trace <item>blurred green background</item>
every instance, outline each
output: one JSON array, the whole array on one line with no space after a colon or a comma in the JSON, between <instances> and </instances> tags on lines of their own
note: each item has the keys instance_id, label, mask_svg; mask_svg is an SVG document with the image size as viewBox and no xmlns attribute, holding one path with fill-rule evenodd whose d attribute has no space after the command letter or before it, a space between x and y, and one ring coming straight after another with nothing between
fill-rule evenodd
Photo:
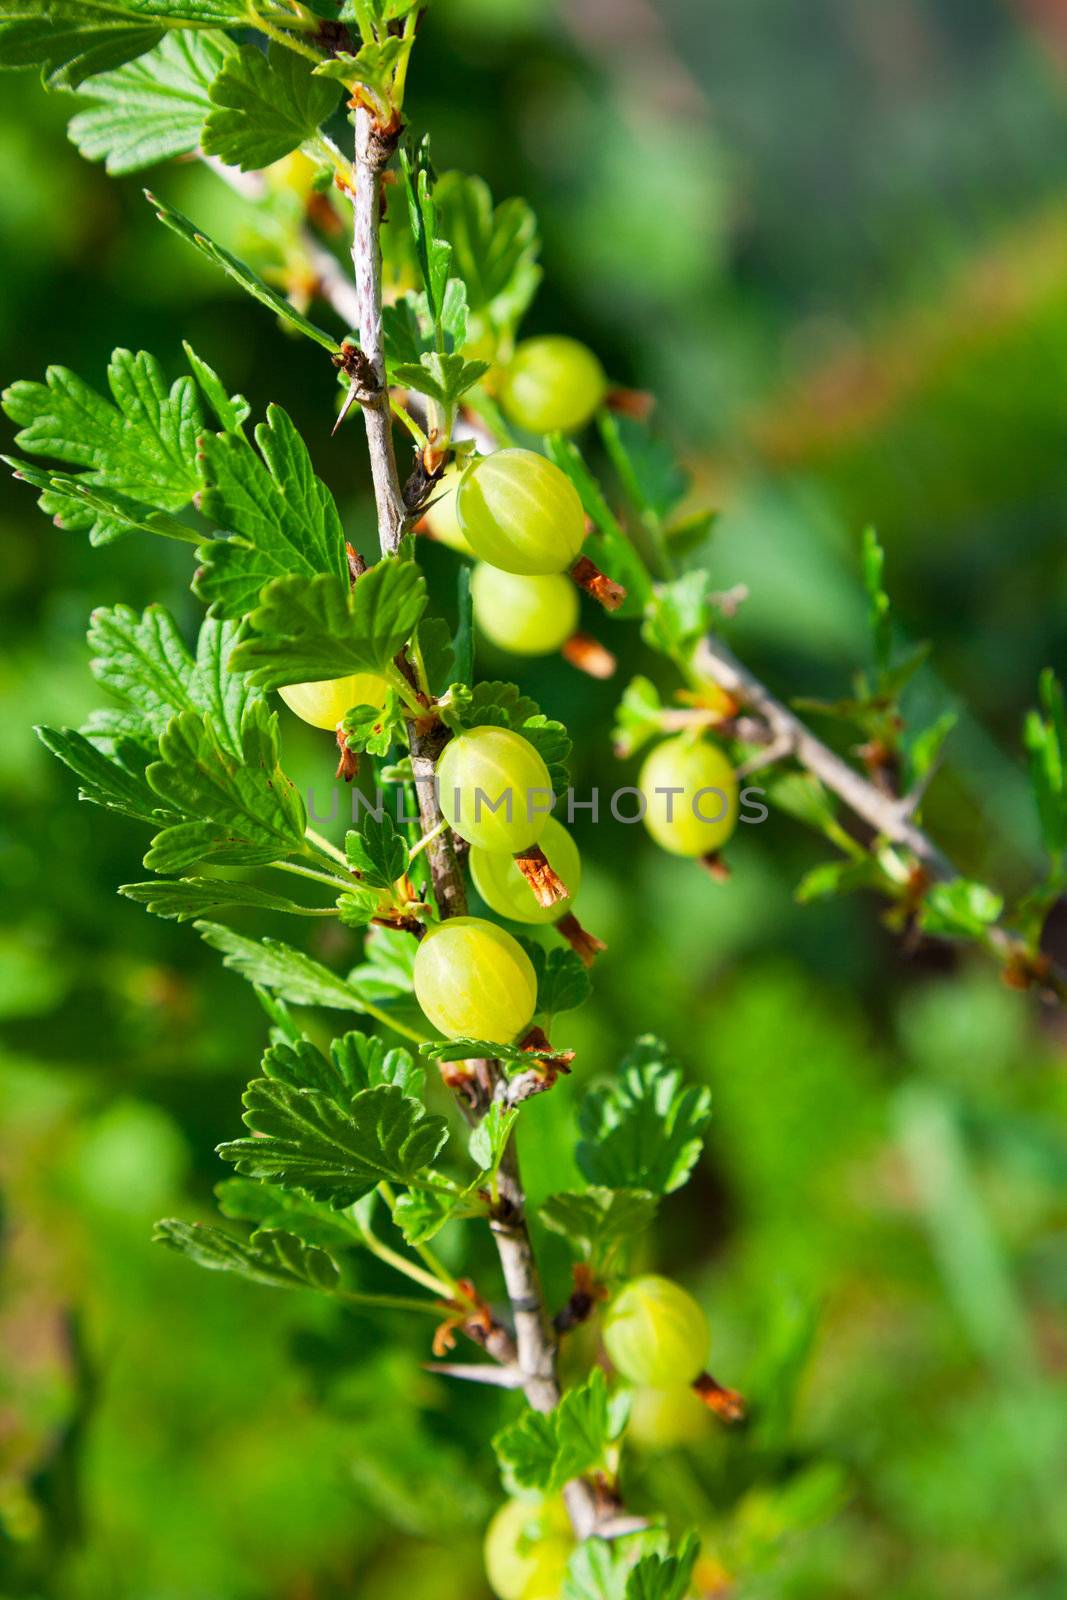
<instances>
[{"instance_id":1,"label":"blurred green background","mask_svg":"<svg viewBox=\"0 0 1067 1600\"><path fill-rule=\"evenodd\" d=\"M927 815L963 869L1017 892L1039 859L1017 735L1041 665L1064 666L1067 618L1067 27L1054 0L435 0L417 49L409 104L441 167L483 172L497 196L525 193L542 219L546 281L527 329L574 332L598 347L616 380L656 391L663 426L722 515L707 553L717 584L751 587L734 631L741 650L781 692L838 695L867 649L857 550L864 522L879 526L902 630L936 646L913 699L918 713L962 712ZM644 1257L690 1284L713 1318L715 1374L749 1395L753 1423L729 1437L711 1423L686 1447L627 1455L627 1495L705 1533L702 1593L803 1600L1052 1600L1067 1592L1067 1083L1064 1021L944 948L901 949L868 899L798 909L791 890L821 847L779 815L736 839L722 886L620 826L579 829L588 865L582 919L609 942L591 1005L572 1019L576 1075L527 1111L522 1152L534 1200L567 1184L576 1100L640 1031L657 1030L715 1098L714 1133L696 1181L668 1206ZM223 1168L211 1150L238 1128L239 1096L265 1038L255 999L188 930L152 919L113 890L141 874L138 829L75 801L71 780L33 740L32 723L77 724L95 702L83 632L94 603L165 601L193 629L185 550L133 539L96 552L45 522L23 485L7 486L2 525L0 1076L4 1242L0 1339L0 1595L60 1600L481 1600L480 1536L500 1493L486 1439L516 1402L428 1377L422 1330L205 1275L147 1242L157 1216L208 1217ZM135 179L114 182L81 161L64 135L71 106L22 75L5 79L0 118L3 378L36 377L55 360L99 384L112 346L148 347L176 374L183 335L260 409L274 399L293 411L359 538L372 538L360 430L329 437L332 395L315 349L293 343L155 222ZM616 780L606 732L619 686L584 680L562 663L526 667L484 650L481 671L517 678L574 729L576 786ZM251 221L208 172L183 164L150 175L160 193L238 244ZM322 778L328 751L287 720L286 762L303 783ZM673 686L623 629L589 618L623 660ZM484 1239L444 1235L444 1250L495 1284ZM559 1240L542 1240L551 1295L566 1298L568 1266ZM453 556L429 549L431 578L449 592ZM354 949L334 932L319 951L342 963Z\"/></svg>"}]
</instances>

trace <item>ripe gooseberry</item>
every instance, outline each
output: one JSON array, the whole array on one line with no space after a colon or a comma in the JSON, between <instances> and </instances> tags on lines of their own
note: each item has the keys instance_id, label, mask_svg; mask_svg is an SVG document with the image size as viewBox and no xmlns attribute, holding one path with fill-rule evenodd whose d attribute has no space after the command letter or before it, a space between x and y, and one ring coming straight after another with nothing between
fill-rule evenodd
<instances>
[{"instance_id":1,"label":"ripe gooseberry","mask_svg":"<svg viewBox=\"0 0 1067 1600\"><path fill-rule=\"evenodd\" d=\"M489 1584L500 1600L532 1600L536 1597L558 1594L573 1543L568 1517L561 1497L555 1496L541 1501L510 1499L495 1513L486 1530L483 1548L484 1563Z\"/></svg>"},{"instance_id":2,"label":"ripe gooseberry","mask_svg":"<svg viewBox=\"0 0 1067 1600\"><path fill-rule=\"evenodd\" d=\"M452 829L472 845L512 855L537 842L545 829L552 793L549 771L539 753L527 739L512 730L489 726L479 726L460 733L445 746L436 767L440 808Z\"/></svg>"},{"instance_id":3,"label":"ripe gooseberry","mask_svg":"<svg viewBox=\"0 0 1067 1600\"><path fill-rule=\"evenodd\" d=\"M478 626L490 641L502 649L521 655L540 655L555 652L574 634L578 622L580 607L577 591L569 579L561 573L541 575L520 575L504 571L485 562L478 562L472 577L473 614Z\"/></svg>"},{"instance_id":4,"label":"ripe gooseberry","mask_svg":"<svg viewBox=\"0 0 1067 1600\"><path fill-rule=\"evenodd\" d=\"M557 335L527 339L518 345L506 371L500 393L501 402L508 416L516 425L533 433L576 432L587 424L601 403L607 390L607 380L599 360L587 346L569 337Z\"/></svg>"},{"instance_id":5,"label":"ripe gooseberry","mask_svg":"<svg viewBox=\"0 0 1067 1600\"><path fill-rule=\"evenodd\" d=\"M279 689L280 697L296 715L317 728L334 730L350 709L356 705L383 706L389 688L383 678L374 673L357 673L343 678L289 685Z\"/></svg>"},{"instance_id":6,"label":"ripe gooseberry","mask_svg":"<svg viewBox=\"0 0 1067 1600\"><path fill-rule=\"evenodd\" d=\"M430 927L419 943L414 964L414 991L419 1004L431 1023L448 1038L474 1038L501 1044L510 1043L528 1027L536 1008L537 982L533 966L518 941L505 930L484 919L464 916L451 918Z\"/></svg>"},{"instance_id":7,"label":"ripe gooseberry","mask_svg":"<svg viewBox=\"0 0 1067 1600\"><path fill-rule=\"evenodd\" d=\"M684 733L656 745L643 764L638 782L646 803L644 819L648 831L660 846L671 853L694 858L709 855L719 849L733 833L738 813L738 783L733 768L721 748L707 741Z\"/></svg>"},{"instance_id":8,"label":"ripe gooseberry","mask_svg":"<svg viewBox=\"0 0 1067 1600\"><path fill-rule=\"evenodd\" d=\"M603 1341L609 1357L619 1372L633 1383L656 1388L686 1387L704 1370L710 1339L707 1321L701 1306L680 1286L663 1276L651 1274L631 1279L612 1300L603 1320Z\"/></svg>"},{"instance_id":9,"label":"ripe gooseberry","mask_svg":"<svg viewBox=\"0 0 1067 1600\"><path fill-rule=\"evenodd\" d=\"M708 1431L710 1412L698 1395L690 1387L654 1388L640 1385L632 1391L630 1415L627 1426L627 1437L636 1444L649 1450L664 1449L700 1440Z\"/></svg>"},{"instance_id":10,"label":"ripe gooseberry","mask_svg":"<svg viewBox=\"0 0 1067 1600\"><path fill-rule=\"evenodd\" d=\"M540 904L512 855L475 846L470 850L469 865L475 887L487 906L499 915L526 924L541 925L553 923L569 910L580 884L581 866L579 851L571 836L555 818L548 817L538 842L552 869L567 887L569 893L566 899L546 907Z\"/></svg>"},{"instance_id":11,"label":"ripe gooseberry","mask_svg":"<svg viewBox=\"0 0 1067 1600\"><path fill-rule=\"evenodd\" d=\"M476 556L507 572L526 575L563 573L578 556L584 536L584 512L576 489L561 469L538 453L510 447L475 461L466 471L460 483L456 504L460 526Z\"/></svg>"}]
</instances>

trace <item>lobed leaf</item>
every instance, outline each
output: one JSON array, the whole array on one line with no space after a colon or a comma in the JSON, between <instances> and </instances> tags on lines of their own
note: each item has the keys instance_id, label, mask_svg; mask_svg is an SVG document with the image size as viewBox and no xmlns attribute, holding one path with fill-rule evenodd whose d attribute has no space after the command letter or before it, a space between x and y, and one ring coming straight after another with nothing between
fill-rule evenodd
<instances>
[{"instance_id":1,"label":"lobed leaf","mask_svg":"<svg viewBox=\"0 0 1067 1600\"><path fill-rule=\"evenodd\" d=\"M259 888L255 885L241 880L214 878L181 878L174 880L156 880L119 886L118 892L125 897L143 904L152 914L182 922L195 920L228 908L242 908L290 913L306 910L286 897Z\"/></svg>"},{"instance_id":2,"label":"lobed leaf","mask_svg":"<svg viewBox=\"0 0 1067 1600\"><path fill-rule=\"evenodd\" d=\"M656 1037L647 1035L639 1039L612 1082L588 1092L578 1119L581 1136L576 1152L577 1164L589 1183L620 1189L641 1189L663 1196L683 1186L699 1157L712 1108L709 1089L682 1086L682 1073Z\"/></svg>"},{"instance_id":3,"label":"lobed leaf","mask_svg":"<svg viewBox=\"0 0 1067 1600\"><path fill-rule=\"evenodd\" d=\"M239 973L250 982L270 991L283 1000L294 1004L360 1012L365 1009L357 987L301 951L274 939L258 940L244 936L219 924L203 921L196 923L197 930L209 945L222 953L225 966Z\"/></svg>"},{"instance_id":4,"label":"lobed leaf","mask_svg":"<svg viewBox=\"0 0 1067 1600\"><path fill-rule=\"evenodd\" d=\"M156 1224L153 1239L209 1270L230 1272L253 1282L270 1286L312 1288L329 1294L335 1290L339 1281L338 1267L324 1250L307 1244L291 1233L270 1229L257 1231L248 1241L240 1240L218 1228L202 1224L190 1224L174 1219L164 1219Z\"/></svg>"},{"instance_id":5,"label":"lobed leaf","mask_svg":"<svg viewBox=\"0 0 1067 1600\"><path fill-rule=\"evenodd\" d=\"M362 884L370 888L389 889L404 873L407 865L408 853L406 842L390 816L383 810L380 820L370 813L364 816L359 830L350 830L345 837L345 852L350 866L360 874Z\"/></svg>"},{"instance_id":6,"label":"lobed leaf","mask_svg":"<svg viewBox=\"0 0 1067 1600\"><path fill-rule=\"evenodd\" d=\"M563 1192L550 1196L539 1208L540 1218L546 1226L572 1243L585 1258L601 1258L620 1242L629 1239L649 1226L655 1215L658 1203L656 1195L644 1190L593 1187L581 1192Z\"/></svg>"},{"instance_id":7,"label":"lobed leaf","mask_svg":"<svg viewBox=\"0 0 1067 1600\"><path fill-rule=\"evenodd\" d=\"M514 329L533 300L542 275L537 263L540 245L536 217L526 200L511 198L494 207L489 187L481 178L449 171L436 184L434 194L441 231L451 247L453 268L465 285L467 306L472 313L484 315L496 329Z\"/></svg>"},{"instance_id":8,"label":"lobed leaf","mask_svg":"<svg viewBox=\"0 0 1067 1600\"><path fill-rule=\"evenodd\" d=\"M597 1367L583 1384L566 1392L555 1409L546 1413L527 1411L492 1440L508 1490L532 1490L547 1494L558 1492L566 1482L600 1466L609 1445L620 1435L627 1419L628 1395L609 1398L604 1370Z\"/></svg>"},{"instance_id":9,"label":"lobed leaf","mask_svg":"<svg viewBox=\"0 0 1067 1600\"><path fill-rule=\"evenodd\" d=\"M272 43L266 56L256 45L246 44L228 57L210 88L211 109L204 125L202 142L205 153L244 170L259 170L279 160L313 137L338 104L338 88L327 79L316 75L313 63L288 48Z\"/></svg>"}]
</instances>

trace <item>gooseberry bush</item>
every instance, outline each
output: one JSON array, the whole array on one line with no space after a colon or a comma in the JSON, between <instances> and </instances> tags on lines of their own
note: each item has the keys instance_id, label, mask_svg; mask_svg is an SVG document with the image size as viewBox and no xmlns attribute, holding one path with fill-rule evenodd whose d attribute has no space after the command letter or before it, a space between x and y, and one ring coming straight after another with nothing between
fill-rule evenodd
<instances>
[{"instance_id":1,"label":"gooseberry bush","mask_svg":"<svg viewBox=\"0 0 1067 1600\"><path fill-rule=\"evenodd\" d=\"M578 629L582 590L601 632L630 625L665 665L664 688L640 676L621 691L613 748L622 760L644 753L634 791L655 844L719 875L753 774L772 805L824 836L839 853L800 884L800 899L873 889L895 926L984 947L1014 985L1062 998L1063 981L1040 946L1045 916L1065 885L1067 729L1061 689L1049 673L1024 733L1050 863L1046 879L1010 910L992 887L961 877L921 828L922 803L950 726L908 727L900 699L923 654L898 649L875 536L862 547L874 652L848 700L810 707L863 736L857 765L822 743L736 659L717 633L739 598L713 594L702 558L712 519L688 508L686 475L646 418L645 398L612 388L596 355L569 337L517 337L539 282L537 223L521 199L495 204L480 178L433 171L428 144L410 131L404 97L421 0L0 0L0 66L39 69L50 92L80 95L69 133L86 157L119 174L194 155L271 216L267 277L149 194L162 223L263 305L265 315L322 349L322 409L350 429L362 411L374 490L374 540L353 536L287 412L275 403L258 422L203 355L115 351L102 390L61 366L7 388L3 407L18 429L13 467L57 527L101 545L144 534L190 546L191 585L207 612L192 645L161 606L99 608L90 619L91 670L112 700L81 728L42 728L42 741L76 776L83 796L148 830L147 878L119 891L159 916L188 921L263 1001L271 1040L244 1098L247 1133L218 1146L237 1174L218 1186L222 1214L250 1231L164 1219L157 1238L206 1268L437 1324L431 1348L443 1376L517 1390L514 1418L492 1440L507 1497L486 1533L486 1576L501 1600L674 1600L715 1589L678 1508L624 1496L627 1447L685 1436L697 1414L737 1424L745 1405L707 1370L711 1337L703 1309L679 1283L629 1269L636 1239L695 1169L710 1114L708 1091L687 1086L663 1043L644 1036L582 1103L576 1160L587 1187L550 1196L539 1216L574 1252L574 1293L566 1306L545 1305L514 1136L532 1096L570 1093L566 1015L585 1001L603 944L580 923L581 860L563 817L570 741L565 727L510 683L476 676L475 639L525 658L561 652L579 669L610 676L611 649ZM314 829L283 759L287 718L322 730L323 761L401 801L364 807L341 847ZM238 911L337 922L364 956L340 973L298 943L240 933L218 918ZM433 1241L451 1224L490 1229L501 1275L490 1284L447 1270ZM419 567L420 537L456 551L455 627ZM300 1020L312 1008L361 1018L322 1052ZM361 1288L364 1254L397 1273L396 1295ZM427 1069L437 1071L458 1113L451 1120L428 1107ZM352 239L350 269L330 245L323 212ZM443 1360L461 1339L471 1360ZM486 912L472 915L468 877Z\"/></svg>"}]
</instances>

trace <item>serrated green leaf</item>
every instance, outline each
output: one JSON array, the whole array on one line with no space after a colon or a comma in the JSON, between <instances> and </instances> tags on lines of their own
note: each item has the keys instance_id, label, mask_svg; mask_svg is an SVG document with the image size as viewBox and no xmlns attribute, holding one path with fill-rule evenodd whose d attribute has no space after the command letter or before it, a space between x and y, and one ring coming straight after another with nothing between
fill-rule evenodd
<instances>
[{"instance_id":1,"label":"serrated green leaf","mask_svg":"<svg viewBox=\"0 0 1067 1600\"><path fill-rule=\"evenodd\" d=\"M316 681L366 671L380 673L388 669L401 646L409 639L426 606L426 582L414 562L389 557L378 562L351 586L347 578L322 575L285 577L269 584L262 596L262 603L248 618L254 633L242 641L232 656L234 669L248 673L252 683L269 689L295 682Z\"/></svg>"},{"instance_id":2,"label":"serrated green leaf","mask_svg":"<svg viewBox=\"0 0 1067 1600\"><path fill-rule=\"evenodd\" d=\"M165 30L152 17L132 14L132 8L89 0L0 0L0 69L41 69L50 88L74 88L90 75L102 73L136 57L158 44Z\"/></svg>"},{"instance_id":3,"label":"serrated green leaf","mask_svg":"<svg viewBox=\"0 0 1067 1600\"><path fill-rule=\"evenodd\" d=\"M393 1219L408 1244L413 1246L427 1243L435 1237L445 1225L461 1211L463 1205L458 1197L446 1191L412 1189L399 1196L393 1212Z\"/></svg>"},{"instance_id":4,"label":"serrated green leaf","mask_svg":"<svg viewBox=\"0 0 1067 1600\"><path fill-rule=\"evenodd\" d=\"M18 380L3 392L3 408L20 429L15 441L20 449L90 470L73 480L49 471L49 487L62 499L85 489L76 525L88 529L95 544L108 542L133 526L145 526L148 509L171 514L190 504L200 485L195 456L198 436L204 425L196 385L188 375L177 379L168 389L159 363L147 352L132 353L121 349L114 351L107 373L113 404L64 367L49 367L45 384ZM152 530L187 540L196 535L164 516ZM54 514L58 507L42 502L42 509Z\"/></svg>"},{"instance_id":5,"label":"serrated green leaf","mask_svg":"<svg viewBox=\"0 0 1067 1600\"><path fill-rule=\"evenodd\" d=\"M27 482L42 491L38 504L40 510L64 531L88 533L91 544L102 546L135 531L143 531L187 543L198 544L202 534L169 513L152 508L118 491L89 482L87 478L36 466L12 457L2 456L2 460L11 467L15 478Z\"/></svg>"},{"instance_id":6,"label":"serrated green leaf","mask_svg":"<svg viewBox=\"0 0 1067 1600\"><path fill-rule=\"evenodd\" d=\"M495 1059L505 1066L516 1066L529 1067L535 1064L537 1056L513 1044L505 1045L496 1042L469 1038L454 1040L432 1040L420 1044L420 1052L433 1062L450 1062L471 1059Z\"/></svg>"},{"instance_id":7,"label":"serrated green leaf","mask_svg":"<svg viewBox=\"0 0 1067 1600\"><path fill-rule=\"evenodd\" d=\"M355 53L340 51L314 68L315 75L328 79L337 80L348 86L362 85L383 102L388 102L395 69L408 47L399 36L388 36L380 42L368 41Z\"/></svg>"},{"instance_id":8,"label":"serrated green leaf","mask_svg":"<svg viewBox=\"0 0 1067 1600\"><path fill-rule=\"evenodd\" d=\"M640 1561L648 1556L667 1557L671 1551L669 1535L664 1528L648 1528L638 1533L610 1540L594 1537L585 1540L577 1546L569 1561L562 1593L565 1600L627 1600L629 1580Z\"/></svg>"},{"instance_id":9,"label":"serrated green leaf","mask_svg":"<svg viewBox=\"0 0 1067 1600\"><path fill-rule=\"evenodd\" d=\"M455 731L480 726L493 726L510 728L520 733L535 746L548 768L553 791L557 796L565 793L570 781L568 766L572 743L564 725L543 715L533 700L522 694L514 684L490 680L469 686L459 683L452 684L440 712L442 720Z\"/></svg>"},{"instance_id":10,"label":"serrated green leaf","mask_svg":"<svg viewBox=\"0 0 1067 1600\"><path fill-rule=\"evenodd\" d=\"M190 921L231 908L242 908L289 913L304 913L307 909L280 895L263 890L253 884L238 880L215 878L184 878L175 880L161 880L122 885L117 892L128 898L143 904L152 914L181 922Z\"/></svg>"},{"instance_id":11,"label":"serrated green leaf","mask_svg":"<svg viewBox=\"0 0 1067 1600\"><path fill-rule=\"evenodd\" d=\"M418 363L402 362L392 367L391 378L393 382L426 395L445 406L452 406L489 371L489 364L483 361L467 361L459 352L445 353L431 351L422 354Z\"/></svg>"},{"instance_id":12,"label":"serrated green leaf","mask_svg":"<svg viewBox=\"0 0 1067 1600\"><path fill-rule=\"evenodd\" d=\"M188 341L183 341L183 348L200 389L224 431L238 434L251 409L246 399L240 395L230 396L215 371L197 355Z\"/></svg>"},{"instance_id":13,"label":"serrated green leaf","mask_svg":"<svg viewBox=\"0 0 1067 1600\"><path fill-rule=\"evenodd\" d=\"M383 810L380 819L371 813L364 815L359 830L351 830L346 834L345 851L349 865L360 874L363 884L369 888L388 889L402 876L406 868L408 855L406 842L388 813Z\"/></svg>"},{"instance_id":14,"label":"serrated green leaf","mask_svg":"<svg viewBox=\"0 0 1067 1600\"><path fill-rule=\"evenodd\" d=\"M392 746L403 741L405 725L404 707L395 691L389 689L382 707L366 706L353 707L346 713L342 724L347 748L354 753L366 752L379 758L387 755Z\"/></svg>"},{"instance_id":15,"label":"serrated green leaf","mask_svg":"<svg viewBox=\"0 0 1067 1600\"><path fill-rule=\"evenodd\" d=\"M558 1492L566 1482L601 1465L606 1451L626 1423L622 1406L609 1401L604 1371L597 1367L583 1384L568 1391L554 1410L544 1413L529 1411L496 1435L493 1442L504 1479L510 1490L534 1490L548 1494Z\"/></svg>"},{"instance_id":16,"label":"serrated green leaf","mask_svg":"<svg viewBox=\"0 0 1067 1600\"><path fill-rule=\"evenodd\" d=\"M919 913L919 925L923 932L940 937L982 941L991 926L999 921L1004 909L1003 898L987 885L960 878L948 883L935 884L928 890Z\"/></svg>"},{"instance_id":17,"label":"serrated green leaf","mask_svg":"<svg viewBox=\"0 0 1067 1600\"><path fill-rule=\"evenodd\" d=\"M707 633L711 623L710 588L710 575L703 567L694 569L669 583L657 585L642 628L642 637L651 648L673 659L686 656L694 644Z\"/></svg>"},{"instance_id":18,"label":"serrated green leaf","mask_svg":"<svg viewBox=\"0 0 1067 1600\"><path fill-rule=\"evenodd\" d=\"M616 711L616 720L612 735L613 747L620 758L630 757L661 731L663 708L658 689L647 677L637 676L627 685Z\"/></svg>"},{"instance_id":19,"label":"serrated green leaf","mask_svg":"<svg viewBox=\"0 0 1067 1600\"><path fill-rule=\"evenodd\" d=\"M187 710L209 713L217 741L234 754L240 754L242 721L248 707L264 698L239 675L227 671L227 659L239 632L233 625L206 620L202 626L195 660L187 649L172 617L162 606L150 605L141 616L122 605L111 608L97 608L92 615L87 641L95 654L89 665L94 675L135 718L138 732L154 746L172 719Z\"/></svg>"},{"instance_id":20,"label":"serrated green leaf","mask_svg":"<svg viewBox=\"0 0 1067 1600\"><path fill-rule=\"evenodd\" d=\"M690 1591L690 1584L700 1549L700 1542L695 1534L689 1533L675 1555L648 1554L641 1557L627 1581L624 1600L684 1600Z\"/></svg>"},{"instance_id":21,"label":"serrated green leaf","mask_svg":"<svg viewBox=\"0 0 1067 1600\"><path fill-rule=\"evenodd\" d=\"M806 904L866 889L882 890L892 887L875 858L867 854L857 859L836 860L820 864L805 874L794 891L794 897L799 904Z\"/></svg>"},{"instance_id":22,"label":"serrated green leaf","mask_svg":"<svg viewBox=\"0 0 1067 1600\"><path fill-rule=\"evenodd\" d=\"M686 1182L701 1152L704 1132L711 1116L711 1093L705 1088L683 1087L681 1069L672 1061L660 1041L649 1034L638 1040L632 1052L622 1062L618 1076L610 1083L590 1091L581 1108L579 1123L581 1137L575 1153L579 1168L590 1183L612 1188L644 1189L660 1196L673 1192Z\"/></svg>"},{"instance_id":23,"label":"serrated green leaf","mask_svg":"<svg viewBox=\"0 0 1067 1600\"><path fill-rule=\"evenodd\" d=\"M195 832L180 825L157 834L144 863L159 872L179 872L203 859L231 865L266 864L304 848L305 810L300 795L278 762L277 717L261 702L253 702L242 718L239 756L223 746L209 717L195 711L184 712L169 723L159 742L160 760L147 768L147 783L166 805L196 825Z\"/></svg>"},{"instance_id":24,"label":"serrated green leaf","mask_svg":"<svg viewBox=\"0 0 1067 1600\"><path fill-rule=\"evenodd\" d=\"M244 1120L257 1136L219 1145L218 1152L244 1175L275 1180L287 1187L296 1187L338 1208L348 1207L384 1180L408 1184L430 1166L449 1136L443 1118L426 1114L422 1104L391 1084L364 1089L344 1101L328 1090L298 1089L278 1078L253 1080L246 1091Z\"/></svg>"},{"instance_id":25,"label":"serrated green leaf","mask_svg":"<svg viewBox=\"0 0 1067 1600\"><path fill-rule=\"evenodd\" d=\"M224 33L177 30L166 35L152 50L111 72L95 75L81 86L80 94L90 103L69 121L68 135L86 160L105 160L106 169L112 176L130 173L196 150L210 105L209 86L234 48Z\"/></svg>"},{"instance_id":26,"label":"serrated green leaf","mask_svg":"<svg viewBox=\"0 0 1067 1600\"><path fill-rule=\"evenodd\" d=\"M339 353L341 346L335 338L320 328L265 282L247 265L196 227L194 223L175 208L167 205L146 189L145 196L156 211L159 220L211 260L255 298L270 309L285 322L333 354Z\"/></svg>"},{"instance_id":27,"label":"serrated green leaf","mask_svg":"<svg viewBox=\"0 0 1067 1600\"><path fill-rule=\"evenodd\" d=\"M528 941L523 941L528 953L536 949L537 957L534 962L538 980L537 1012L549 1020L560 1013L577 1008L584 1004L592 992L592 984L588 970L574 951L553 947L547 950Z\"/></svg>"},{"instance_id":28,"label":"serrated green leaf","mask_svg":"<svg viewBox=\"0 0 1067 1600\"><path fill-rule=\"evenodd\" d=\"M224 965L291 1004L361 1012L366 1010L357 987L301 951L274 939L256 940L239 934L223 925L200 920L195 926L205 941L223 955Z\"/></svg>"},{"instance_id":29,"label":"serrated green leaf","mask_svg":"<svg viewBox=\"0 0 1067 1600\"><path fill-rule=\"evenodd\" d=\"M221 1214L231 1220L254 1222L262 1229L286 1231L307 1244L335 1252L351 1248L361 1243L362 1230L355 1218L348 1215L341 1216L331 1208L314 1201L296 1191L286 1190L280 1186L254 1180L234 1177L220 1181L214 1189Z\"/></svg>"},{"instance_id":30,"label":"serrated green leaf","mask_svg":"<svg viewBox=\"0 0 1067 1600\"><path fill-rule=\"evenodd\" d=\"M250 1281L276 1287L304 1287L330 1293L338 1286L339 1274L336 1265L324 1250L308 1245L292 1234L276 1230L260 1230L247 1241L240 1240L220 1229L202 1224L188 1224L175 1219L164 1219L156 1224L152 1241L161 1243L208 1269L233 1273Z\"/></svg>"},{"instance_id":31,"label":"serrated green leaf","mask_svg":"<svg viewBox=\"0 0 1067 1600\"><path fill-rule=\"evenodd\" d=\"M1051 669L1045 669L1039 681L1039 709L1029 712L1024 727L1023 742L1029 756L1031 782L1045 846L1055 869L1061 868L1067 841L1067 713L1061 684Z\"/></svg>"},{"instance_id":32,"label":"serrated green leaf","mask_svg":"<svg viewBox=\"0 0 1067 1600\"><path fill-rule=\"evenodd\" d=\"M437 182L434 194L442 234L452 247L454 269L466 287L466 300L470 312L484 316L497 330L511 330L518 324L533 299L542 276L537 262L540 247L535 214L526 201L513 197L494 207L490 190L481 178L450 171Z\"/></svg>"},{"instance_id":33,"label":"serrated green leaf","mask_svg":"<svg viewBox=\"0 0 1067 1600\"><path fill-rule=\"evenodd\" d=\"M258 170L278 161L312 137L337 106L338 88L327 79L317 76L313 64L292 50L272 43L267 56L255 45L244 45L226 61L210 88L211 109L204 125L202 143L205 153L244 170Z\"/></svg>"},{"instance_id":34,"label":"serrated green leaf","mask_svg":"<svg viewBox=\"0 0 1067 1600\"><path fill-rule=\"evenodd\" d=\"M518 1108L507 1109L498 1101L494 1101L485 1115L471 1133L468 1144L471 1160L481 1169L479 1182L496 1173L519 1114Z\"/></svg>"},{"instance_id":35,"label":"serrated green leaf","mask_svg":"<svg viewBox=\"0 0 1067 1600\"><path fill-rule=\"evenodd\" d=\"M80 780L79 797L120 813L156 825L178 815L151 789L145 778L146 754L143 747L123 740L107 755L86 736L73 730L37 727L37 735L48 750L73 771Z\"/></svg>"},{"instance_id":36,"label":"serrated green leaf","mask_svg":"<svg viewBox=\"0 0 1067 1600\"><path fill-rule=\"evenodd\" d=\"M265 422L254 429L258 453L242 434L209 434L200 443L203 479L202 510L228 532L228 537L203 545L198 553L204 564L194 585L215 616L236 618L251 610L267 582L291 574L294 581L321 575L347 586L347 562L343 527L331 492L315 474L307 448L285 411L270 405ZM275 682L305 681L308 675L297 674Z\"/></svg>"},{"instance_id":37,"label":"serrated green leaf","mask_svg":"<svg viewBox=\"0 0 1067 1600\"><path fill-rule=\"evenodd\" d=\"M439 236L428 137L417 144L409 143L400 148L400 164L405 182L410 227L431 320L437 325L441 320L445 291L452 259L452 246Z\"/></svg>"},{"instance_id":38,"label":"serrated green leaf","mask_svg":"<svg viewBox=\"0 0 1067 1600\"><path fill-rule=\"evenodd\" d=\"M864 530L862 552L862 572L869 605L869 623L872 637L876 670L880 675L888 669L891 650L891 624L890 601L884 587L885 554L874 529L869 527Z\"/></svg>"},{"instance_id":39,"label":"serrated green leaf","mask_svg":"<svg viewBox=\"0 0 1067 1600\"><path fill-rule=\"evenodd\" d=\"M586 1258L601 1258L617 1244L634 1236L649 1226L657 1210L657 1197L649 1191L592 1187L582 1192L563 1192L551 1196L539 1207L539 1215L545 1225L568 1240Z\"/></svg>"}]
</instances>

